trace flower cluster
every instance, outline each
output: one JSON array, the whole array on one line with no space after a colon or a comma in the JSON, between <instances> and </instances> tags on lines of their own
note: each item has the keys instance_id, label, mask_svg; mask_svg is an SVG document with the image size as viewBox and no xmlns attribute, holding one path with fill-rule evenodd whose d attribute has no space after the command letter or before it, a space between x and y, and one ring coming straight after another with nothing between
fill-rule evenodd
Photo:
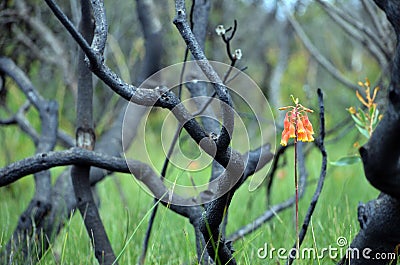
<instances>
[{"instance_id":1,"label":"flower cluster","mask_svg":"<svg viewBox=\"0 0 400 265\"><path fill-rule=\"evenodd\" d=\"M351 107L347 109L349 112L355 123L356 127L362 135L363 134L367 139L371 136L378 123L382 117L379 113L379 111L375 102L376 97L380 87L375 87L372 93L372 98L371 93L370 82L367 77L365 83L359 82L358 83L359 86L364 89L365 93L365 98L356 90L356 96L361 103L366 107L366 111L360 108Z\"/></svg>"},{"instance_id":2,"label":"flower cluster","mask_svg":"<svg viewBox=\"0 0 400 265\"><path fill-rule=\"evenodd\" d=\"M314 134L312 125L308 118L307 113L312 113L313 111L299 104L298 99L294 99L292 95L295 106L287 106L278 109L281 110L288 110L285 116L284 123L284 129L282 133L282 136L280 144L283 146L286 146L290 138L294 138L296 143L298 141L309 142L314 141L313 133Z\"/></svg>"}]
</instances>

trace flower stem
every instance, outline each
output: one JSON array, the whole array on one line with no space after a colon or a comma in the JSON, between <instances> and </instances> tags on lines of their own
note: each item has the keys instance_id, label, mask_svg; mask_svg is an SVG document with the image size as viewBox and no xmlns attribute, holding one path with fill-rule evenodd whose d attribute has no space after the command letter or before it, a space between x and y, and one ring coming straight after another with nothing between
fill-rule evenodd
<instances>
[{"instance_id":1,"label":"flower stem","mask_svg":"<svg viewBox=\"0 0 400 265\"><path fill-rule=\"evenodd\" d=\"M297 149L298 131L297 125L298 113L298 104L296 104L295 111L295 128L294 149L294 172L295 192L295 220L296 240L296 246L297 254L299 251L299 201L298 184L297 163L298 150Z\"/></svg>"},{"instance_id":2,"label":"flower stem","mask_svg":"<svg viewBox=\"0 0 400 265\"><path fill-rule=\"evenodd\" d=\"M295 212L296 240L296 248L298 252L299 250L299 194L298 183L297 164L297 141L295 141L294 144L294 167L294 172L295 192Z\"/></svg>"}]
</instances>

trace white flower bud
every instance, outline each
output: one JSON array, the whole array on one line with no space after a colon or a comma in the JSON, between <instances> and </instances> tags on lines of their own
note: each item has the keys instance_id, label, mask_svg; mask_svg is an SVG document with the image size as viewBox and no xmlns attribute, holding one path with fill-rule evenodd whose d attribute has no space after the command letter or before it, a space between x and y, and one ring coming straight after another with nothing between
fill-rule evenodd
<instances>
[{"instance_id":1,"label":"white flower bud","mask_svg":"<svg viewBox=\"0 0 400 265\"><path fill-rule=\"evenodd\" d=\"M226 31L223 25L218 25L215 30L218 36L219 34L219 36L226 33Z\"/></svg>"},{"instance_id":2,"label":"white flower bud","mask_svg":"<svg viewBox=\"0 0 400 265\"><path fill-rule=\"evenodd\" d=\"M237 60L240 60L242 56L242 54L241 49L236 49L233 55L233 58Z\"/></svg>"}]
</instances>

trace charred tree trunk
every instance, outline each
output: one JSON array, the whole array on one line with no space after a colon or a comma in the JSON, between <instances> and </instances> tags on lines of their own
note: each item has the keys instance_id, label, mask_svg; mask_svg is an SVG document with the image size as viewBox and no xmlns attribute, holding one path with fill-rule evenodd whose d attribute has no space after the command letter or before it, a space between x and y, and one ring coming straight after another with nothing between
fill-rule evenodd
<instances>
[{"instance_id":1,"label":"charred tree trunk","mask_svg":"<svg viewBox=\"0 0 400 265\"><path fill-rule=\"evenodd\" d=\"M74 165L71 170L72 183L78 208L84 221L85 227L93 245L96 258L100 264L113 264L116 259L109 241L93 196L90 181L90 166ZM83 52L79 50L78 67L79 74L78 77L78 90L76 116L76 143L77 147L89 150L94 150L95 142L95 135L93 121L93 109L92 105L93 97L93 89L92 74L85 62L85 56ZM92 42L94 25L92 21L92 11L89 1L81 0L81 15L80 30L83 37L90 43Z\"/></svg>"},{"instance_id":2,"label":"charred tree trunk","mask_svg":"<svg viewBox=\"0 0 400 265\"><path fill-rule=\"evenodd\" d=\"M375 1L375 3L385 12L395 31L397 39L397 46L392 65L391 81L388 90L387 107L383 118L366 145L360 148L360 153L363 162L365 175L371 184L378 189L383 192L376 200L371 201L364 205L360 205L358 211L358 216L361 229L351 244L349 252L338 264L350 264L354 265L361 264L387 264L397 257L397 248L400 242L400 230L398 226L400 219L400 204L398 200L400 197L400 166L399 162L400 154L400 140L398 136L400 129L400 39L400 2L393 0ZM359 255L354 256L358 251Z\"/></svg>"}]
</instances>

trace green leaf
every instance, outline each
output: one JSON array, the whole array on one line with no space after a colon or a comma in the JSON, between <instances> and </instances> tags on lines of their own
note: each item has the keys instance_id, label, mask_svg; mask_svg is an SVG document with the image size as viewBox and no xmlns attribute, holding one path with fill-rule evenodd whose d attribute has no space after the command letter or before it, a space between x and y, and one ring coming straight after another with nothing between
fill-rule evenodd
<instances>
[{"instance_id":1,"label":"green leaf","mask_svg":"<svg viewBox=\"0 0 400 265\"><path fill-rule=\"evenodd\" d=\"M360 120L365 124L366 124L368 120L367 119L365 114L363 110L359 108L358 114L359 112Z\"/></svg>"},{"instance_id":2,"label":"green leaf","mask_svg":"<svg viewBox=\"0 0 400 265\"><path fill-rule=\"evenodd\" d=\"M361 162L361 158L358 156L346 156L341 158L336 161L330 162L331 165L338 166L346 166L355 164Z\"/></svg>"},{"instance_id":3,"label":"green leaf","mask_svg":"<svg viewBox=\"0 0 400 265\"><path fill-rule=\"evenodd\" d=\"M377 128L376 127L379 122L379 111L377 108L374 114L372 124L373 128Z\"/></svg>"},{"instance_id":4,"label":"green leaf","mask_svg":"<svg viewBox=\"0 0 400 265\"><path fill-rule=\"evenodd\" d=\"M355 122L357 124L361 126L365 126L364 125L360 119L356 116L352 114L351 115L351 116Z\"/></svg>"},{"instance_id":5,"label":"green leaf","mask_svg":"<svg viewBox=\"0 0 400 265\"><path fill-rule=\"evenodd\" d=\"M356 124L356 126L360 133L365 136L365 137L369 139L370 137L369 132L364 128Z\"/></svg>"},{"instance_id":6,"label":"green leaf","mask_svg":"<svg viewBox=\"0 0 400 265\"><path fill-rule=\"evenodd\" d=\"M374 106L373 104L369 110L369 117L371 117L372 118L376 108L375 104Z\"/></svg>"}]
</instances>

